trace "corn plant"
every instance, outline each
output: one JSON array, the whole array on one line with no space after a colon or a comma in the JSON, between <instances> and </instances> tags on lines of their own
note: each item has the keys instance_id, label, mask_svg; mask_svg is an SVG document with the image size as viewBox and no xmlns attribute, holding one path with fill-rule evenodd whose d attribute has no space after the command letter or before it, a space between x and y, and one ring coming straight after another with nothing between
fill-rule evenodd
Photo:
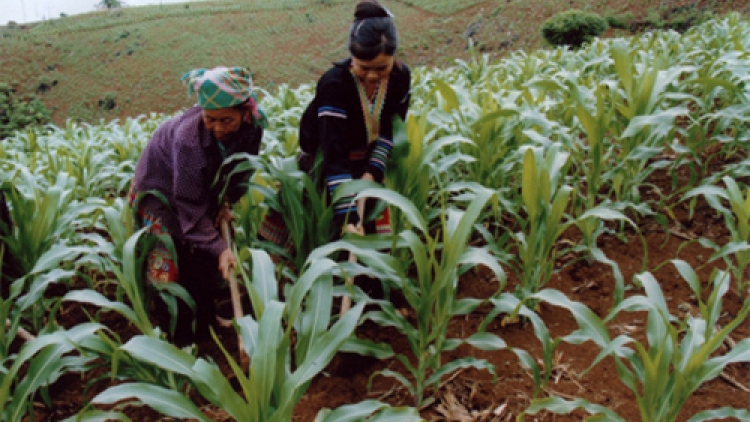
<instances>
[{"instance_id":1,"label":"corn plant","mask_svg":"<svg viewBox=\"0 0 750 422\"><path fill-rule=\"evenodd\" d=\"M745 270L750 263L750 211L750 191L747 187L744 194L736 181L727 175L722 178L725 188L713 185L704 185L693 189L685 194L684 201L692 198L691 205L691 214L695 205L694 197L702 195L710 206L724 217L724 223L731 236L731 241L724 245L720 246L708 239L700 239L701 244L716 251L709 261L710 262L720 258L724 260L737 281L739 290L741 296L750 296L750 292L745 291L750 284L744 277ZM728 208L724 203L728 203Z\"/></svg>"},{"instance_id":2,"label":"corn plant","mask_svg":"<svg viewBox=\"0 0 750 422\"><path fill-rule=\"evenodd\" d=\"M560 236L571 223L563 220L565 211L569 203L573 187L563 184L565 169L568 164L568 154L561 151L557 144L553 144L546 153L542 148L527 148L524 153L521 193L525 215L516 215L516 219L522 229L512 234L513 246L518 250L516 261L512 263L519 279L519 284L516 289L516 294L522 299L536 292L547 283L552 274L557 253L557 241ZM485 233L485 239L498 255L504 245L500 245Z\"/></svg>"},{"instance_id":3,"label":"corn plant","mask_svg":"<svg viewBox=\"0 0 750 422\"><path fill-rule=\"evenodd\" d=\"M675 117L688 114L687 108L678 106L666 109L659 108L670 88L684 73L690 72L692 68L679 66L669 67L664 64L664 58L656 57L647 57L638 50L630 51L623 41L614 41L610 49L621 88L616 97L615 107L624 120L625 127L618 137L619 150L615 160L620 164L613 169L608 177L613 181L613 191L617 200L636 203L640 202L640 188L649 174L659 167L666 167L669 163L664 162L656 164L649 162L664 149L663 140L673 138Z\"/></svg>"},{"instance_id":4,"label":"corn plant","mask_svg":"<svg viewBox=\"0 0 750 422\"><path fill-rule=\"evenodd\" d=\"M501 313L509 315L511 319L515 319L518 314L531 322L536 336L542 344L542 368L537 362L526 350L518 348L511 348L523 366L531 371L534 382L534 389L533 398L538 398L540 394L546 390L554 365L554 352L563 339L559 337L552 339L548 329L539 315L529 308L519 299L515 295L508 293L502 293L496 298L489 299L493 307L479 327L479 331L484 331L486 325L492 321Z\"/></svg>"},{"instance_id":5,"label":"corn plant","mask_svg":"<svg viewBox=\"0 0 750 422\"><path fill-rule=\"evenodd\" d=\"M471 124L473 146L471 155L474 159L466 164L467 170L466 179L479 183L485 186L500 189L512 184L513 170L516 164L514 151L518 149L523 138L520 132L523 126L519 124L519 114L518 110L501 108L494 100L489 99L483 104L488 105L484 115Z\"/></svg>"},{"instance_id":6,"label":"corn plant","mask_svg":"<svg viewBox=\"0 0 750 422\"><path fill-rule=\"evenodd\" d=\"M167 283L156 285L151 285L145 280L143 271L146 253L158 239L170 247L172 239L166 235L155 236L146 233L147 228L143 228L133 234L124 245L122 260L117 262L112 259L108 267L114 274L118 284L117 297L113 299L108 298L94 289L74 290L67 293L61 300L67 301L92 304L104 310L117 312L124 317L145 335L159 337L160 331L153 326L149 316L148 307L150 296L148 290L149 286L156 289L169 308L170 313L173 317L170 326L173 329L176 322L174 318L177 314L177 305L176 298L183 300L190 306L194 308L194 301L183 287L176 283ZM128 304L124 302L123 298L127 298Z\"/></svg>"},{"instance_id":7,"label":"corn plant","mask_svg":"<svg viewBox=\"0 0 750 422\"><path fill-rule=\"evenodd\" d=\"M609 89L602 85L598 86L594 94L590 93L585 87L579 87L572 82L571 90L576 101L576 114L586 135L585 157L581 157L578 164L581 168L586 189L577 196L584 197L583 201L574 200L577 215L581 214L580 209L585 210L594 208L599 201L599 192L606 181L602 180L603 170L608 159L607 152L612 151L611 147L606 149L604 143L608 141L606 137L609 124L614 119L614 108L606 106L611 102L611 95L607 96ZM576 224L583 236L583 243L591 250L595 249L597 237L603 230L601 219L591 218L581 218ZM589 111L587 102L589 97L595 97L596 114Z\"/></svg>"},{"instance_id":8,"label":"corn plant","mask_svg":"<svg viewBox=\"0 0 750 422\"><path fill-rule=\"evenodd\" d=\"M745 48L741 46L748 27L740 23L740 16L733 13L697 28L686 35L691 41L693 51L689 55L685 54L697 67L693 77L684 82L692 89L682 95L685 101L689 102L691 111L688 127L678 129L681 142L673 147L681 156L674 165L684 164L691 168L691 182L695 182L708 175L708 168L713 158L730 155L734 152L743 150L747 139L747 117L745 112L747 100L743 87L750 71L745 55ZM718 142L723 148L711 148Z\"/></svg>"},{"instance_id":9,"label":"corn plant","mask_svg":"<svg viewBox=\"0 0 750 422\"><path fill-rule=\"evenodd\" d=\"M35 393L39 392L59 379L63 374L74 371L87 363L88 359L70 353L75 351L75 344L95 335L96 331L102 328L100 324L94 323L78 325L67 330L61 330L43 334L24 344L17 355L5 356L0 357L0 419L9 422L20 422L32 414L33 400ZM51 405L48 394L42 394L47 400L47 405ZM26 368L25 373L20 370Z\"/></svg>"},{"instance_id":10,"label":"corn plant","mask_svg":"<svg viewBox=\"0 0 750 422\"><path fill-rule=\"evenodd\" d=\"M398 232L394 255L399 257L398 251L402 249L409 251L416 273L407 272L408 267L375 250L372 238L353 236L322 248L318 253L327 255L337 250L349 250L354 252L358 259L372 265L390 263L390 270L383 271L394 279L415 314L414 323L397 311L391 302L385 301L379 302L380 310L369 313L366 317L381 325L395 327L407 337L414 359L404 355L395 356L406 369L411 378L388 368L375 374L394 378L405 386L413 397L415 406L419 407L431 402L430 391L436 389L441 379L459 368L473 367L494 373L494 368L485 361L473 358L465 358L443 364L442 353L453 350L465 342L483 350L497 350L505 347L505 342L490 333L477 333L466 339L445 339L445 333L452 317L470 312L482 302L478 299L469 298L458 300L456 294L459 271L466 266L482 264L490 268L504 285L505 275L497 260L484 249L468 247L467 243L477 219L494 195L492 191L474 184L462 184L449 187L443 195L457 196L468 202L465 211L446 206L439 217L440 225L434 233L429 230L425 216L404 197L388 189L372 188L361 190L358 196L377 198L401 209L413 229ZM382 265L381 270L389 265Z\"/></svg>"},{"instance_id":11,"label":"corn plant","mask_svg":"<svg viewBox=\"0 0 750 422\"><path fill-rule=\"evenodd\" d=\"M234 240L239 245L252 245L257 237L258 230L263 219L267 211L264 205L264 196L256 186L263 186L263 188L269 188L268 184L261 176L257 171L250 180L251 192L242 196L234 205L232 210L234 217L232 226L234 230Z\"/></svg>"},{"instance_id":12,"label":"corn plant","mask_svg":"<svg viewBox=\"0 0 750 422\"><path fill-rule=\"evenodd\" d=\"M203 398L226 411L236 420L266 422L291 420L294 407L306 390L315 375L323 370L356 327L366 302L360 302L330 326L333 272L338 266L331 260L320 260L310 264L286 294L286 302L280 302L275 288L276 283L270 258L264 251L253 250L253 280L246 286L255 293L251 295L264 303L262 308L254 307L255 317L248 315L236 320L236 325L242 335L243 343L250 358L250 365L246 373L225 349L225 354L242 391L236 392L229 380L216 364L194 356L156 338L138 335L122 346L122 350L137 361L187 378ZM113 404L128 398L144 404L167 416L208 420L183 392L146 382L136 382L112 387L99 394L91 401L96 404ZM292 341L294 337L298 339L295 346ZM215 336L216 343L223 348Z\"/></svg>"},{"instance_id":13,"label":"corn plant","mask_svg":"<svg viewBox=\"0 0 750 422\"><path fill-rule=\"evenodd\" d=\"M104 261L98 268L106 268L106 263L120 263L125 253L125 246L128 240L133 236L135 229L135 220L132 209L125 198L116 198L108 200L103 200L100 204L100 208L95 212L95 216L92 227L94 233L81 235L81 238L96 244L96 248L100 255L109 258L109 261Z\"/></svg>"},{"instance_id":14,"label":"corn plant","mask_svg":"<svg viewBox=\"0 0 750 422\"><path fill-rule=\"evenodd\" d=\"M223 203L223 199L228 193L229 188L237 185L229 182L243 180L238 185L242 188L247 188L247 192L239 197L233 205L233 213L235 217L233 226L235 237L235 242L242 244L251 244L256 235L265 211L262 203L264 198L271 190L271 184L261 173L262 166L258 157L243 153L233 155L224 161L221 168L212 184L212 190L218 193L219 203ZM232 192L234 197L237 192Z\"/></svg>"},{"instance_id":15,"label":"corn plant","mask_svg":"<svg viewBox=\"0 0 750 422\"><path fill-rule=\"evenodd\" d=\"M717 77L696 77L693 82L699 87L710 92L702 96L687 94L683 94L692 109L690 114L686 116L686 127L678 127L676 133L679 137L680 142L673 142L670 146L678 155L672 166L673 170L685 165L690 171L690 181L683 186L678 186L677 172L673 172L673 188L683 192L698 184L701 180L709 175L709 165L722 155L727 155L732 146L742 145L747 139L747 132L745 128L747 119L742 110L747 107L743 105L733 105L715 111L716 103L721 101L719 95L727 90L735 91L740 90L728 80ZM723 57L718 60L731 60L733 57ZM725 144L723 148L716 148L717 143Z\"/></svg>"},{"instance_id":16,"label":"corn plant","mask_svg":"<svg viewBox=\"0 0 750 422\"><path fill-rule=\"evenodd\" d=\"M416 409L408 407L398 407L394 408L387 404L376 400L366 400L355 404L342 406L333 410L329 409L322 409L316 417L314 422L359 422L361 421L374 422L398 421L403 422L419 422L423 421Z\"/></svg>"},{"instance_id":17,"label":"corn plant","mask_svg":"<svg viewBox=\"0 0 750 422\"><path fill-rule=\"evenodd\" d=\"M4 182L4 186L10 206L10 215L14 225L3 239L5 246L5 253L11 255L21 277L13 282L13 289L17 289L17 300L14 306L30 320L32 331L39 331L49 320L45 321L45 315L51 309L55 309L54 303L57 299L46 300L43 295L47 286L52 283L69 281L76 273L75 263L81 256L95 254L91 247L82 245L76 229L82 222L82 217L97 210L97 205L75 202L72 197L72 186L74 182L64 173L59 174L54 185L48 187L39 184L35 176L22 167L18 167L14 173L15 179L12 186L8 186L9 182Z\"/></svg>"},{"instance_id":18,"label":"corn plant","mask_svg":"<svg viewBox=\"0 0 750 422\"><path fill-rule=\"evenodd\" d=\"M750 312L750 299L746 298L740 311L727 323L719 324L724 296L728 291L731 278L727 272L716 270L712 273L711 288L705 295L702 281L691 267L683 261L673 259L672 263L694 292L698 307L696 315L688 314L682 321L670 313L658 283L651 273L641 273L636 276L642 284L646 294L629 297L613 309L604 320L599 319L591 310L571 301L559 292L551 290L541 292L535 297L548 303L570 309L580 328L566 337L565 341L577 344L591 340L601 348L600 355L591 363L592 367L606 357L614 357L620 380L633 392L643 421L675 421L686 400L704 383L719 376L725 367L733 362L750 362L750 339L744 339L723 355L715 354L729 334L745 320ZM626 334L610 339L605 323L612 321L623 311L630 312L644 311L648 313L646 328L647 343L642 343ZM601 413L609 420L625 421L622 417L585 400L569 401L557 398L534 401L525 413L533 414L543 409L557 413L568 412L574 408L581 408L591 413ZM690 420L706 420L737 412L737 409L724 409L702 412L701 417Z\"/></svg>"},{"instance_id":19,"label":"corn plant","mask_svg":"<svg viewBox=\"0 0 750 422\"><path fill-rule=\"evenodd\" d=\"M286 257L295 269L302 268L312 250L328 242L338 234L333 231L333 211L324 189L319 188L311 178L299 170L294 157L269 157L261 177L276 181L278 185L278 191L267 188L257 187L258 191L264 195L268 206L271 210L280 213L289 234L288 242L293 250L274 249L274 252Z\"/></svg>"},{"instance_id":20,"label":"corn plant","mask_svg":"<svg viewBox=\"0 0 750 422\"><path fill-rule=\"evenodd\" d=\"M73 186L75 182L65 173L60 173L52 186L46 186L38 181L37 177L29 172L25 167L19 166L9 175L9 179L15 182L5 190L10 206L10 214L14 225L9 236L5 239L9 253L18 261L24 274L30 273L43 255L58 245L59 240L72 238L76 219L85 212L93 211L95 207L76 202L73 197ZM3 183L9 185L9 180Z\"/></svg>"},{"instance_id":21,"label":"corn plant","mask_svg":"<svg viewBox=\"0 0 750 422\"><path fill-rule=\"evenodd\" d=\"M405 123L396 116L393 121L394 135L394 148L392 154L392 161L386 174L386 186L404 196L421 212L426 212L434 208L433 200L433 187L439 174L460 163L463 156L456 154L441 154L442 150L448 146L459 144L471 144L470 140L464 137L456 135L446 135L430 141L436 134L437 128L429 129L428 123L429 119L427 114L417 115L411 114ZM399 232L406 226L401 210L396 207L392 209L392 231ZM428 220L432 220L435 215L428 215Z\"/></svg>"},{"instance_id":22,"label":"corn plant","mask_svg":"<svg viewBox=\"0 0 750 422\"><path fill-rule=\"evenodd\" d=\"M615 118L615 108L607 106L613 102L612 93L606 84L601 84L592 92L584 86L580 86L571 81L566 81L576 106L576 115L586 135L586 145L581 147L585 152L585 156L579 157L576 164L581 170L586 189L573 197L573 205L574 223L581 233L583 238L582 244L573 248L574 251L583 252L589 262L594 261L602 262L612 267L616 281L615 298L616 305L622 300L624 293L624 281L618 265L606 257L597 246L597 239L607 231L604 221L617 221L627 223L638 231L637 226L623 214L624 208L634 209L641 215L653 214L648 207L632 203L619 204L611 202L608 198L602 199L600 192L603 186L612 186L614 181L606 178L612 172L605 172L606 163L612 161L611 153L614 148L607 148L606 142L612 142L607 133L612 130L611 123ZM596 110L593 114L589 109L588 102L593 102ZM645 242L642 238L646 255ZM574 149L572 156L577 155Z\"/></svg>"}]
</instances>

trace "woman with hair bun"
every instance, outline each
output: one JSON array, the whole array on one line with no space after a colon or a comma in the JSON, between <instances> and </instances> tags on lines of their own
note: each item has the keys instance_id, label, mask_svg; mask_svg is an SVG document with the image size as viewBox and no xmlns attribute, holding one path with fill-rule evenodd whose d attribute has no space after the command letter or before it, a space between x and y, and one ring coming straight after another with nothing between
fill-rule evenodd
<instances>
[{"instance_id":1,"label":"woman with hair bun","mask_svg":"<svg viewBox=\"0 0 750 422\"><path fill-rule=\"evenodd\" d=\"M333 193L338 185L352 179L372 180L382 184L393 143L392 118L397 115L405 120L409 104L411 79L409 68L394 57L400 40L391 13L375 0L363 0L358 3L355 10L355 20L351 26L348 46L352 57L337 62L318 81L311 112L316 114L321 148L323 153L322 175L329 192ZM355 203L349 198L344 198L335 205L336 221L343 225L346 220L348 232L368 233L390 231L387 221L373 222L366 222L361 231ZM370 208L374 203L368 203L366 208Z\"/></svg>"},{"instance_id":2,"label":"woman with hair bun","mask_svg":"<svg viewBox=\"0 0 750 422\"><path fill-rule=\"evenodd\" d=\"M405 120L409 106L411 81L410 68L395 57L399 40L392 14L376 0L362 0L356 6L353 23L350 28L348 47L351 56L337 62L318 80L314 98L302 116L299 135L301 150L310 155L322 150L321 180L331 195L338 186L350 180L359 179L383 182L393 144L392 120L395 115ZM360 234L390 232L387 209L376 221L366 221L361 227L353 197L346 197L335 204L335 223L347 231ZM260 228L260 236L282 245L286 240L286 231L281 221L272 214ZM370 199L365 207L365 213L375 205L375 201Z\"/></svg>"}]
</instances>

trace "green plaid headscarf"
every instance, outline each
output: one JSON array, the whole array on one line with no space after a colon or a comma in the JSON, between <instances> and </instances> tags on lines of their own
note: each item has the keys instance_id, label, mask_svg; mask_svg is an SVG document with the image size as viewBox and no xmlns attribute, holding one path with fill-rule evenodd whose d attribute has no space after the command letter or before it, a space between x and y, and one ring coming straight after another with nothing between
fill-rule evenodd
<instances>
[{"instance_id":1,"label":"green plaid headscarf","mask_svg":"<svg viewBox=\"0 0 750 422\"><path fill-rule=\"evenodd\" d=\"M240 67L218 67L211 69L195 69L188 72L182 77L182 81L187 87L189 95L197 94L199 106L204 109L220 109L243 105L251 111L246 119L248 123L264 128L268 127L268 121L264 113L259 107L253 88L251 73L247 69Z\"/></svg>"},{"instance_id":2,"label":"green plaid headscarf","mask_svg":"<svg viewBox=\"0 0 750 422\"><path fill-rule=\"evenodd\" d=\"M251 97L253 89L251 74L247 69L239 67L218 67L211 69L194 69L183 75L182 80L187 87L189 95L197 94L199 105L204 109L214 109L229 108L244 103Z\"/></svg>"}]
</instances>

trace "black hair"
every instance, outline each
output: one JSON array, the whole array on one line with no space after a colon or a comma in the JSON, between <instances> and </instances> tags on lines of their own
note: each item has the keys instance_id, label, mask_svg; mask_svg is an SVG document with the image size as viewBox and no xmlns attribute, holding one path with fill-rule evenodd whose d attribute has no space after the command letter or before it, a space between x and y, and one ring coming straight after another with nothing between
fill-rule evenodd
<instances>
[{"instance_id":1,"label":"black hair","mask_svg":"<svg viewBox=\"0 0 750 422\"><path fill-rule=\"evenodd\" d=\"M362 0L356 5L354 22L351 27L348 47L352 57L363 60L371 60L383 53L389 56L393 56L398 46L398 33L390 12L386 9L376 0Z\"/></svg>"}]
</instances>

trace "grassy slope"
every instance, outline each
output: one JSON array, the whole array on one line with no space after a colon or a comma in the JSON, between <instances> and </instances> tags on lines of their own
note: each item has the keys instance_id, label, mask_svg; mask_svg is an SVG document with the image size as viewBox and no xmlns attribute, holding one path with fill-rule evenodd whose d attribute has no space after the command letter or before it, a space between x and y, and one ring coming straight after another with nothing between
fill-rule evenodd
<instances>
[{"instance_id":1,"label":"grassy slope","mask_svg":"<svg viewBox=\"0 0 750 422\"><path fill-rule=\"evenodd\" d=\"M34 95L43 83L53 87L39 95L52 111L54 123L61 124L68 118L92 122L155 112L172 112L190 104L179 81L179 76L191 68L221 65L243 65L252 68L258 85L269 90L281 83L293 85L314 81L331 61L346 56L345 44L353 8L353 0L223 0L199 3L128 8L113 12L100 12L54 20L28 27L5 28L0 43L0 82L10 82L23 95ZM609 17L631 11L635 23L658 22L678 10L715 10L722 13L732 9L747 13L750 1L716 0L680 0L655 2L651 0L600 0L593 2L578 0L382 0L395 15L401 34L401 57L412 66L446 66L458 59L468 60L466 29L474 28L473 40L482 52L497 57L515 50L529 50L545 47L538 30L542 22L557 12L573 8L589 10ZM103 110L98 103L109 95L117 105L114 110ZM616 30L608 35L631 35L628 30Z\"/></svg>"}]
</instances>

